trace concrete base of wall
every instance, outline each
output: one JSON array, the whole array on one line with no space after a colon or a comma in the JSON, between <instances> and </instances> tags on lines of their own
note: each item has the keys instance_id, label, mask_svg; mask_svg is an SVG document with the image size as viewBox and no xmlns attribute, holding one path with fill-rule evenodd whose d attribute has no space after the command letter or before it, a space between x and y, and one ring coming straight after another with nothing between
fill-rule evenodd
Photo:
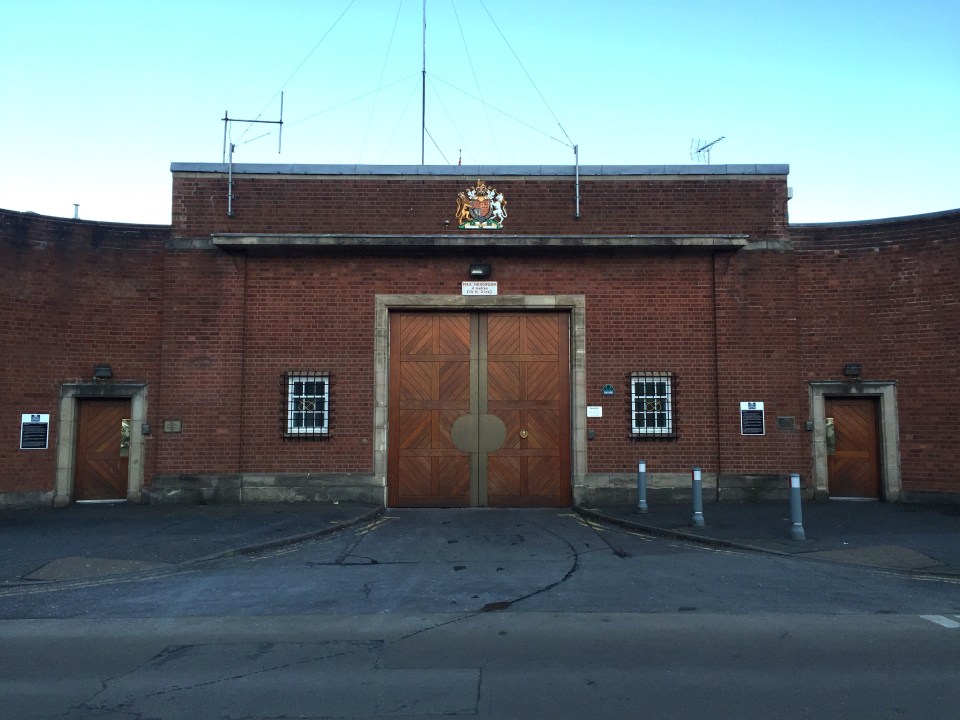
<instances>
[{"instance_id":1,"label":"concrete base of wall","mask_svg":"<svg viewBox=\"0 0 960 720\"><path fill-rule=\"evenodd\" d=\"M159 476L144 493L142 501L157 504L214 504L264 502L339 502L384 506L384 487L371 475L348 474L314 475L239 475L211 474L196 475ZM574 488L574 504L581 507L596 507L637 504L636 477L623 475L588 475L585 484ZM738 476L723 475L721 481L721 501L772 501L789 500L789 476L764 475ZM647 499L650 504L690 501L691 482L688 474L659 474L648 478ZM0 492L0 509L18 509L55 506L54 492ZM960 505L960 493L906 491L898 500L905 504ZM703 477L704 502L716 501L715 476ZM813 488L803 487L803 500L827 501L827 497L815 496Z\"/></svg>"},{"instance_id":2,"label":"concrete base of wall","mask_svg":"<svg viewBox=\"0 0 960 720\"><path fill-rule=\"evenodd\" d=\"M340 502L384 506L384 488L382 482L378 483L373 475L349 474L204 474L157 476L147 491L150 504L217 504L271 502Z\"/></svg>"},{"instance_id":3,"label":"concrete base of wall","mask_svg":"<svg viewBox=\"0 0 960 720\"><path fill-rule=\"evenodd\" d=\"M917 491L901 491L900 501L907 504L926 504L949 505L960 505L960 493L937 492Z\"/></svg>"},{"instance_id":4,"label":"concrete base of wall","mask_svg":"<svg viewBox=\"0 0 960 720\"><path fill-rule=\"evenodd\" d=\"M617 505L636 505L638 498L637 475L599 474L586 475L584 484L574 487L574 502L579 507L597 507ZM720 500L746 502L777 501L788 501L790 496L790 475L765 474L757 475L721 474L720 479ZM692 478L690 473L647 473L647 502L682 502L691 500ZM717 498L717 474L703 472L701 476L704 502L714 502ZM801 493L804 500L813 499L813 488L804 487Z\"/></svg>"},{"instance_id":5,"label":"concrete base of wall","mask_svg":"<svg viewBox=\"0 0 960 720\"><path fill-rule=\"evenodd\" d=\"M46 492L38 491L33 492L18 492L0 493L0 509L11 509L30 508L50 506L54 505L54 493L51 491Z\"/></svg>"}]
</instances>

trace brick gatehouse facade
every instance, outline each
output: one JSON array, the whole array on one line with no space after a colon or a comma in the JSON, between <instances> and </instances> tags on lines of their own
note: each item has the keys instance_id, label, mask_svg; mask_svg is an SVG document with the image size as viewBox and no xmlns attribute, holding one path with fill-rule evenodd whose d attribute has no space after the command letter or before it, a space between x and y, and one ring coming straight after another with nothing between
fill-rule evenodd
<instances>
[{"instance_id":1,"label":"brick gatehouse facade","mask_svg":"<svg viewBox=\"0 0 960 720\"><path fill-rule=\"evenodd\" d=\"M785 494L790 473L799 472L807 497L865 497L908 502L959 500L960 363L954 358L960 339L960 211L857 223L789 225L787 166L586 167L515 167L237 166L174 163L172 226L123 225L0 212L0 507L124 499L136 502L348 501L401 506L565 506L635 501L637 462L645 461L652 493L683 494L697 465L709 498L771 498Z\"/></svg>"}]
</instances>

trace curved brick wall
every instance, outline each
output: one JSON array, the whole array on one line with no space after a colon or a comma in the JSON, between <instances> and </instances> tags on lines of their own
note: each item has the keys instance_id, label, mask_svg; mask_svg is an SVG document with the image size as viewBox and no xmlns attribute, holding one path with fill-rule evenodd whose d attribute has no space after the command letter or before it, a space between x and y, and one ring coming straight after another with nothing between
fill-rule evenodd
<instances>
[{"instance_id":1,"label":"curved brick wall","mask_svg":"<svg viewBox=\"0 0 960 720\"><path fill-rule=\"evenodd\" d=\"M798 256L797 269L800 364L807 379L840 379L844 362L862 362L864 380L896 380L899 412L903 492L929 491L960 494L960 473L956 472L960 451L960 218L960 210L932 214L866 222L791 226L791 236Z\"/></svg>"},{"instance_id":2,"label":"curved brick wall","mask_svg":"<svg viewBox=\"0 0 960 720\"><path fill-rule=\"evenodd\" d=\"M372 338L372 293L451 293L477 250L326 252L322 260L312 251L248 255L214 249L186 228L87 222L0 210L0 496L45 501L54 486L60 384L89 380L95 363L111 363L115 381L149 385L148 421L158 429L166 416L184 419L183 434L154 433L146 441L145 481L170 473L370 473ZM588 393L634 369L671 369L679 373L683 436L679 442L642 445L626 440L619 412L590 424L598 435L588 448L588 473L621 473L642 453L668 471L679 472L693 463L728 474L810 473L810 435L801 429L809 414L807 381L840 380L844 362L862 362L865 380L897 381L903 496L932 492L960 498L956 461L960 454L960 290L960 211L858 223L789 226L789 243L730 252L645 253L555 250L547 257L524 249L482 252L510 292L583 294L587 299ZM289 445L276 438L278 379L283 368L320 364L336 373L336 433L328 443ZM21 412L51 414L51 450L28 452L17 449ZM768 436L743 439L735 421L738 400L766 400ZM778 431L774 423L777 415L796 416L797 431ZM764 228L764 237L784 237L774 224ZM628 313L633 298L644 312Z\"/></svg>"},{"instance_id":3,"label":"curved brick wall","mask_svg":"<svg viewBox=\"0 0 960 720\"><path fill-rule=\"evenodd\" d=\"M65 382L90 381L95 363L110 363L114 380L156 383L159 379L164 243L171 233L169 227L80 221L0 210L0 494L25 493L29 496L53 492L60 385ZM50 449L45 451L19 451L19 432L21 413L50 413ZM148 474L153 454L147 451Z\"/></svg>"}]
</instances>

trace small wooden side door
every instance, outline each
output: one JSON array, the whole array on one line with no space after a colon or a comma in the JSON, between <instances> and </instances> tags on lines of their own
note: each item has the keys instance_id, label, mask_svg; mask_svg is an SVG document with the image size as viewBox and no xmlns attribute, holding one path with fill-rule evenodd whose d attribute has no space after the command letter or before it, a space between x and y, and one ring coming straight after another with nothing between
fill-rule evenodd
<instances>
[{"instance_id":1,"label":"small wooden side door","mask_svg":"<svg viewBox=\"0 0 960 720\"><path fill-rule=\"evenodd\" d=\"M879 452L876 400L869 398L826 398L825 405L827 438L828 478L829 493L831 497L876 498L880 496Z\"/></svg>"},{"instance_id":2,"label":"small wooden side door","mask_svg":"<svg viewBox=\"0 0 960 720\"><path fill-rule=\"evenodd\" d=\"M126 500L128 487L130 399L83 399L78 402L78 422L74 496L77 501L100 500Z\"/></svg>"}]
</instances>

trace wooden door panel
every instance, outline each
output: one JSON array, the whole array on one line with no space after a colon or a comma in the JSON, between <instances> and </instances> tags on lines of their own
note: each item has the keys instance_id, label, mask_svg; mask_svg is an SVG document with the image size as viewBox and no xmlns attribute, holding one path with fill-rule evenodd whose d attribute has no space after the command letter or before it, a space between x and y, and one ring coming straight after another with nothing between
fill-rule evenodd
<instances>
[{"instance_id":1,"label":"wooden door panel","mask_svg":"<svg viewBox=\"0 0 960 720\"><path fill-rule=\"evenodd\" d=\"M526 354L533 355L540 354L550 357L555 357L560 344L561 335L560 330L559 316L540 316L530 315L523 318L525 332L521 333L521 351Z\"/></svg>"},{"instance_id":2,"label":"wooden door panel","mask_svg":"<svg viewBox=\"0 0 960 720\"><path fill-rule=\"evenodd\" d=\"M471 315L459 314L457 315L442 315L434 318L437 328L437 354L442 355L450 355L458 357L469 356L471 344Z\"/></svg>"},{"instance_id":3,"label":"wooden door panel","mask_svg":"<svg viewBox=\"0 0 960 720\"><path fill-rule=\"evenodd\" d=\"M529 450L544 450L559 451L560 434L556 431L561 420L559 414L556 410L529 410L524 413L523 429L527 431L526 446Z\"/></svg>"},{"instance_id":4,"label":"wooden door panel","mask_svg":"<svg viewBox=\"0 0 960 720\"><path fill-rule=\"evenodd\" d=\"M519 410L498 410L495 414L503 421L506 429L505 441L501 447L501 455L506 451L514 451L518 450L522 447L523 443L520 433L523 427L522 422L522 412Z\"/></svg>"},{"instance_id":5,"label":"wooden door panel","mask_svg":"<svg viewBox=\"0 0 960 720\"><path fill-rule=\"evenodd\" d=\"M456 456L444 456L439 459L437 465L438 474L437 481L437 496L451 498L461 498L469 495L470 487L470 472L469 457L464 454Z\"/></svg>"},{"instance_id":6,"label":"wooden door panel","mask_svg":"<svg viewBox=\"0 0 960 720\"><path fill-rule=\"evenodd\" d=\"M542 400L554 403L559 397L561 391L559 385L560 379L556 360L546 361L531 361L525 364L526 375L525 379L525 400L530 401Z\"/></svg>"},{"instance_id":7,"label":"wooden door panel","mask_svg":"<svg viewBox=\"0 0 960 720\"><path fill-rule=\"evenodd\" d=\"M428 402L432 401L433 377L434 363L427 361L411 361L403 362L400 369L398 390L400 399L417 401L422 400Z\"/></svg>"},{"instance_id":8,"label":"wooden door panel","mask_svg":"<svg viewBox=\"0 0 960 720\"><path fill-rule=\"evenodd\" d=\"M561 471L560 460L557 455L552 454L544 457L533 457L527 458L528 472L528 486L525 491L527 495L539 497L552 497L556 491L555 484L551 478Z\"/></svg>"},{"instance_id":9,"label":"wooden door panel","mask_svg":"<svg viewBox=\"0 0 960 720\"><path fill-rule=\"evenodd\" d=\"M488 503L497 506L565 506L571 503L569 468L569 361L568 316L563 314L545 314L501 315L490 313L487 322L487 372L488 376L487 411L501 419L506 427L506 439L502 447L488 457Z\"/></svg>"},{"instance_id":10,"label":"wooden door panel","mask_svg":"<svg viewBox=\"0 0 960 720\"><path fill-rule=\"evenodd\" d=\"M453 440L450 430L456 420L464 414L463 409L455 409L451 410L438 411L435 415L434 436L434 442L436 447L444 451L459 452L457 447Z\"/></svg>"},{"instance_id":11,"label":"wooden door panel","mask_svg":"<svg viewBox=\"0 0 960 720\"><path fill-rule=\"evenodd\" d=\"M450 434L453 421L470 411L471 323L469 315L424 315L412 313L391 314L391 344L388 475L388 496L391 506L464 506L470 504L470 458L455 446Z\"/></svg>"},{"instance_id":12,"label":"wooden door panel","mask_svg":"<svg viewBox=\"0 0 960 720\"><path fill-rule=\"evenodd\" d=\"M502 453L488 458L488 494L491 504L496 504L496 498L505 498L520 497L522 493L522 457Z\"/></svg>"},{"instance_id":13,"label":"wooden door panel","mask_svg":"<svg viewBox=\"0 0 960 720\"><path fill-rule=\"evenodd\" d=\"M458 400L469 404L470 396L470 361L447 361L439 363L438 392L440 397L447 401Z\"/></svg>"},{"instance_id":14,"label":"wooden door panel","mask_svg":"<svg viewBox=\"0 0 960 720\"><path fill-rule=\"evenodd\" d=\"M87 400L79 400L74 496L76 500L126 500L128 481L129 459L121 453L122 424L130 419L130 400Z\"/></svg>"},{"instance_id":15,"label":"wooden door panel","mask_svg":"<svg viewBox=\"0 0 960 720\"><path fill-rule=\"evenodd\" d=\"M488 317L487 334L487 349L490 356L503 356L517 354L521 352L520 316L514 315L496 315Z\"/></svg>"},{"instance_id":16,"label":"wooden door panel","mask_svg":"<svg viewBox=\"0 0 960 720\"><path fill-rule=\"evenodd\" d=\"M488 401L502 402L519 399L521 384L521 367L519 361L504 361L488 360L487 365Z\"/></svg>"},{"instance_id":17,"label":"wooden door panel","mask_svg":"<svg viewBox=\"0 0 960 720\"><path fill-rule=\"evenodd\" d=\"M512 457L506 456L490 457L490 464L493 470L490 474L488 504L493 507L564 507L562 496L558 497L556 477L564 472L564 465L560 457L555 454L547 457L516 456Z\"/></svg>"},{"instance_id":18,"label":"wooden door panel","mask_svg":"<svg viewBox=\"0 0 960 720\"><path fill-rule=\"evenodd\" d=\"M432 449L433 427L433 413L428 410L403 410L398 413L399 421L396 429L401 450L409 451L415 449Z\"/></svg>"},{"instance_id":19,"label":"wooden door panel","mask_svg":"<svg viewBox=\"0 0 960 720\"><path fill-rule=\"evenodd\" d=\"M835 449L832 455L828 455L828 481L830 495L834 497L861 497L878 498L880 488L876 402L869 398L828 398L825 404L826 417L833 417Z\"/></svg>"}]
</instances>

